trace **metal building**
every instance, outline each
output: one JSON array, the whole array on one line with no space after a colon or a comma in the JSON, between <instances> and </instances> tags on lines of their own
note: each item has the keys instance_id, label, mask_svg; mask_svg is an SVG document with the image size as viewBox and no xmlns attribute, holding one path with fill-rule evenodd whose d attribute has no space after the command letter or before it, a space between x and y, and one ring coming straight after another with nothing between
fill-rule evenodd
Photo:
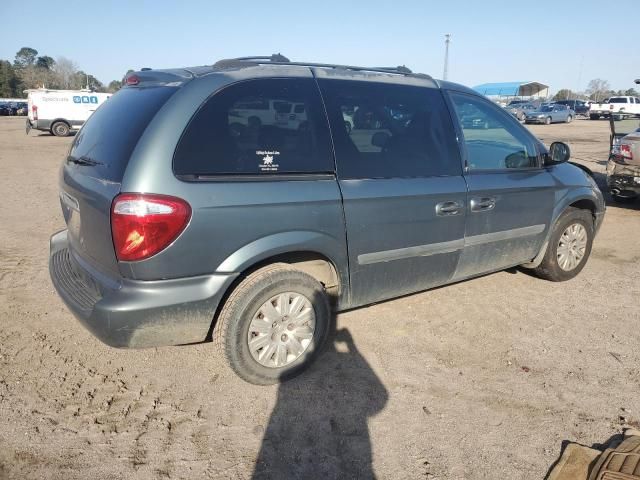
<instances>
[{"instance_id":1,"label":"metal building","mask_svg":"<svg viewBox=\"0 0 640 480\"><path fill-rule=\"evenodd\" d=\"M518 97L535 98L546 98L549 94L549 86L539 82L525 81L517 81L515 82L487 83L473 87L474 90L481 94L494 99Z\"/></svg>"}]
</instances>

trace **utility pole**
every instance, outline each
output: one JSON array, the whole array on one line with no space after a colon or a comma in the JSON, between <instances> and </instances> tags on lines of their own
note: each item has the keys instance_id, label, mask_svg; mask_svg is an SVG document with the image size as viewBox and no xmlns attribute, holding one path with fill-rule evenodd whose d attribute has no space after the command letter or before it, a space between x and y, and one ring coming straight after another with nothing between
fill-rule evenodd
<instances>
[{"instance_id":1,"label":"utility pole","mask_svg":"<svg viewBox=\"0 0 640 480\"><path fill-rule=\"evenodd\" d=\"M447 80L448 74L448 67L449 47L451 35L452 34L445 34L445 50L444 65L443 76L443 80Z\"/></svg>"}]
</instances>

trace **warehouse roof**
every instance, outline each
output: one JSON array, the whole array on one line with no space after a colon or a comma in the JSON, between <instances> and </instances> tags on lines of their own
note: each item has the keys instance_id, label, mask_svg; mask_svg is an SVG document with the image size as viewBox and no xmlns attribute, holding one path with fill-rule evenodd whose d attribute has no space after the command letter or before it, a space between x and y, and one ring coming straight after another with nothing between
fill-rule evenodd
<instances>
[{"instance_id":1,"label":"warehouse roof","mask_svg":"<svg viewBox=\"0 0 640 480\"><path fill-rule=\"evenodd\" d=\"M548 89L547 85L538 82L524 81L515 81L517 82L487 83L473 87L474 90L484 95L491 96L531 96L539 94L543 90Z\"/></svg>"}]
</instances>

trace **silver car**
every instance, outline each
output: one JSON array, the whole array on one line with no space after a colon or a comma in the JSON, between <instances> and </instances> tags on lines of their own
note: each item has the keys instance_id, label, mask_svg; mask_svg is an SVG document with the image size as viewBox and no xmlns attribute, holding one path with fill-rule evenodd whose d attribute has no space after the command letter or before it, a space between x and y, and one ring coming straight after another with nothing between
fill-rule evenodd
<instances>
[{"instance_id":1,"label":"silver car","mask_svg":"<svg viewBox=\"0 0 640 480\"><path fill-rule=\"evenodd\" d=\"M554 104L542 105L539 109L527 113L525 117L525 123L536 123L547 124L563 122L566 123L570 123L575 117L575 112L571 109L564 105Z\"/></svg>"},{"instance_id":2,"label":"silver car","mask_svg":"<svg viewBox=\"0 0 640 480\"><path fill-rule=\"evenodd\" d=\"M536 105L529 103L523 103L521 104L513 104L506 107L505 106L505 110L515 117L520 121L525 121L527 113L533 112L537 110Z\"/></svg>"}]
</instances>

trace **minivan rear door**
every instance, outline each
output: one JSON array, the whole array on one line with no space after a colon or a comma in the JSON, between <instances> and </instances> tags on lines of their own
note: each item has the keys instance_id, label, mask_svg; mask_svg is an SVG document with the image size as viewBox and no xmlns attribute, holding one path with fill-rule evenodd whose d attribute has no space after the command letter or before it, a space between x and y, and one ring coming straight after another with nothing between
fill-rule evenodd
<instances>
[{"instance_id":1,"label":"minivan rear door","mask_svg":"<svg viewBox=\"0 0 640 480\"><path fill-rule=\"evenodd\" d=\"M441 93L437 88L395 84L389 78L385 84L366 81L322 78L322 72L317 72L319 83L326 105L333 138L347 231L353 307L425 289L446 283L454 273L464 241L466 187L452 124Z\"/></svg>"},{"instance_id":2,"label":"minivan rear door","mask_svg":"<svg viewBox=\"0 0 640 480\"><path fill-rule=\"evenodd\" d=\"M139 139L149 122L171 95L176 91L175 87L129 87L121 89L98 108L75 136L68 156L65 160L61 171L60 188L60 199L64 217L68 228L68 236L71 250L96 268L117 273L117 261L111 235L110 211L113 198L119 193L122 180L130 157Z\"/></svg>"}]
</instances>

